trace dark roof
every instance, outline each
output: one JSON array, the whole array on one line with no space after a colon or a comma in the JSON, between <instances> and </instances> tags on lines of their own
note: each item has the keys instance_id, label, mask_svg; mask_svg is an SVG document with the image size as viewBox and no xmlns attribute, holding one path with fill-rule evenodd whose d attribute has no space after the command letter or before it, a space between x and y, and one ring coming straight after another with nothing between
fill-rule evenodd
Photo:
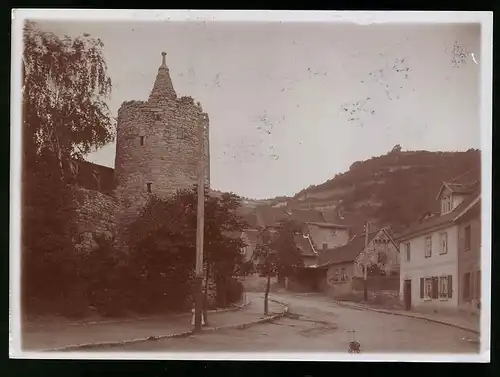
<instances>
[{"instance_id":1,"label":"dark roof","mask_svg":"<svg viewBox=\"0 0 500 377\"><path fill-rule=\"evenodd\" d=\"M423 221L425 219L431 218L431 217L439 215L439 213L437 212L432 211L428 211L424 213L421 217L419 221Z\"/></svg>"},{"instance_id":2,"label":"dark roof","mask_svg":"<svg viewBox=\"0 0 500 377\"><path fill-rule=\"evenodd\" d=\"M294 209L289 211L288 212L288 213L292 220L298 223L315 222L325 222L325 220L321 212L316 210L298 209Z\"/></svg>"},{"instance_id":3,"label":"dark roof","mask_svg":"<svg viewBox=\"0 0 500 377\"><path fill-rule=\"evenodd\" d=\"M334 264L349 262L353 262L356 258L363 250L365 246L365 235L360 234L353 237L350 242L345 245L332 249L328 249L321 252L319 256L318 264L322 267ZM369 232L368 237L368 244L378 234L380 230Z\"/></svg>"},{"instance_id":4,"label":"dark roof","mask_svg":"<svg viewBox=\"0 0 500 377\"><path fill-rule=\"evenodd\" d=\"M442 192L445 187L449 189L452 193L459 194L468 194L472 193L480 186L481 174L481 169L480 165L475 167L464 172L450 180L443 182L437 195L438 200Z\"/></svg>"},{"instance_id":5,"label":"dark roof","mask_svg":"<svg viewBox=\"0 0 500 377\"><path fill-rule=\"evenodd\" d=\"M470 194L474 192L477 188L480 182L476 182L464 184L445 182L444 181L439 191L436 199L439 199L444 188L448 188L451 192L453 194Z\"/></svg>"},{"instance_id":6,"label":"dark roof","mask_svg":"<svg viewBox=\"0 0 500 377\"><path fill-rule=\"evenodd\" d=\"M306 224L310 225L314 225L319 227L328 228L349 228L347 227L349 226L336 223L320 222L309 222Z\"/></svg>"},{"instance_id":7,"label":"dark roof","mask_svg":"<svg viewBox=\"0 0 500 377\"><path fill-rule=\"evenodd\" d=\"M332 222L346 225L350 230L352 234L358 234L362 233L364 228L364 224L367 219L362 213L358 212L350 212L342 211L336 215L338 220L336 221L332 221L328 218L328 222Z\"/></svg>"},{"instance_id":8,"label":"dark roof","mask_svg":"<svg viewBox=\"0 0 500 377\"><path fill-rule=\"evenodd\" d=\"M468 185L472 184L481 180L481 165L479 161L479 164L478 164L471 169L459 175L448 181L447 182L454 184L464 184Z\"/></svg>"},{"instance_id":9,"label":"dark roof","mask_svg":"<svg viewBox=\"0 0 500 377\"><path fill-rule=\"evenodd\" d=\"M480 195L475 197L475 198L463 211L459 213L455 219L456 222L468 221L471 218L475 216L480 216L481 214L481 197Z\"/></svg>"},{"instance_id":10,"label":"dark roof","mask_svg":"<svg viewBox=\"0 0 500 377\"><path fill-rule=\"evenodd\" d=\"M463 193L467 194L472 192L475 190L474 189L473 185L463 184L450 183L446 183L449 189L454 193Z\"/></svg>"},{"instance_id":11,"label":"dark roof","mask_svg":"<svg viewBox=\"0 0 500 377\"><path fill-rule=\"evenodd\" d=\"M317 255L312 247L310 240L301 234L294 236L295 243L301 252L302 256L317 256Z\"/></svg>"},{"instance_id":12,"label":"dark roof","mask_svg":"<svg viewBox=\"0 0 500 377\"><path fill-rule=\"evenodd\" d=\"M322 210L322 214L325 221L329 223L340 224L344 224L345 220L339 212L334 210Z\"/></svg>"},{"instance_id":13,"label":"dark roof","mask_svg":"<svg viewBox=\"0 0 500 377\"><path fill-rule=\"evenodd\" d=\"M418 233L438 227L447 225L451 225L456 217L470 205L477 197L481 192L477 190L472 194L468 195L457 207L448 213L438 216L434 216L425 220L417 222L412 225L407 229L395 237L399 240L402 240L408 237Z\"/></svg>"},{"instance_id":14,"label":"dark roof","mask_svg":"<svg viewBox=\"0 0 500 377\"><path fill-rule=\"evenodd\" d=\"M258 226L264 227L265 226L275 226L279 225L279 223L284 221L288 219L288 216L285 211L285 208L280 207L276 208L264 205L262 206L257 206L255 210L255 214Z\"/></svg>"},{"instance_id":15,"label":"dark roof","mask_svg":"<svg viewBox=\"0 0 500 377\"><path fill-rule=\"evenodd\" d=\"M74 182L77 186L91 190L98 191L110 195L115 188L114 169L106 166L100 165L83 160L71 159L70 163L74 176Z\"/></svg>"},{"instance_id":16,"label":"dark roof","mask_svg":"<svg viewBox=\"0 0 500 377\"><path fill-rule=\"evenodd\" d=\"M299 224L302 224L310 222L321 223L326 223L325 219L321 211L310 209L288 209L285 207L272 207L263 205L256 207L255 212L256 221L259 226L277 226L282 222L289 220L291 220Z\"/></svg>"}]
</instances>

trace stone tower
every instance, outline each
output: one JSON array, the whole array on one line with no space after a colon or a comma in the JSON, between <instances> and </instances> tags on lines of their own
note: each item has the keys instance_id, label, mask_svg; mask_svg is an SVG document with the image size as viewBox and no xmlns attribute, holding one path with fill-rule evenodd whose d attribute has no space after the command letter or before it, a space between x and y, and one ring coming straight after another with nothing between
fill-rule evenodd
<instances>
[{"instance_id":1,"label":"stone tower","mask_svg":"<svg viewBox=\"0 0 500 377\"><path fill-rule=\"evenodd\" d=\"M197 127L203 127L205 162L206 160L205 181L209 186L209 122L208 115L204 113L199 103L195 104L191 97L178 97L174 89L166 62L166 53L163 51L161 64L148 101L130 101L122 103L118 113L115 166L116 188L116 196L119 202L119 208L117 216L117 246L125 250L128 249L128 226L140 213L151 195L166 197L173 195L178 189L190 187L197 183L199 145Z\"/></svg>"}]
</instances>

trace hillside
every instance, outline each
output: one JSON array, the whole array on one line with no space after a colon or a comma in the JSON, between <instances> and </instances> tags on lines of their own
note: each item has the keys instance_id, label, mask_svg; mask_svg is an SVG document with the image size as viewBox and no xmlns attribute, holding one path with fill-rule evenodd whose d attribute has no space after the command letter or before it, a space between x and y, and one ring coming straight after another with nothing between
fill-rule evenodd
<instances>
[{"instance_id":1,"label":"hillside","mask_svg":"<svg viewBox=\"0 0 500 377\"><path fill-rule=\"evenodd\" d=\"M405 227L419 218L424 212L438 210L436 196L442 182L458 178L480 180L480 150L471 150L464 152L439 152L394 150L385 155L353 163L348 171L338 175L320 185L312 186L299 192L292 198L281 198L270 201L271 205L276 206L286 204L295 208L335 209L349 217L356 218L357 223L366 219L376 226L392 226L396 231Z\"/></svg>"}]
</instances>

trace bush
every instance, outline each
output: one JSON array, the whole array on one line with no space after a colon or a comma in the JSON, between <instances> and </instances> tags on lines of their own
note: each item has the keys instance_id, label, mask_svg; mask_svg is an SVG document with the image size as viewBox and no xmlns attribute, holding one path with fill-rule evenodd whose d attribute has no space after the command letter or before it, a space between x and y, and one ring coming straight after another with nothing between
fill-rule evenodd
<instances>
[{"instance_id":1,"label":"bush","mask_svg":"<svg viewBox=\"0 0 500 377\"><path fill-rule=\"evenodd\" d=\"M242 300L243 294L244 289L242 283L237 280L233 278L229 278L227 281L226 296L226 303L229 304L233 304L238 302Z\"/></svg>"}]
</instances>

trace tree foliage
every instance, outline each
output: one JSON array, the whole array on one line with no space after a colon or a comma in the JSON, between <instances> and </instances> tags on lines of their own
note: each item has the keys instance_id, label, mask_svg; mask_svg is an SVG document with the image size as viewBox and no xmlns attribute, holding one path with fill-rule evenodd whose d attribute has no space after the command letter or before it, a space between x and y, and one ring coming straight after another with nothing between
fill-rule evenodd
<instances>
[{"instance_id":1,"label":"tree foliage","mask_svg":"<svg viewBox=\"0 0 500 377\"><path fill-rule=\"evenodd\" d=\"M280 224L277 230L268 227L264 227L259 230L259 240L254 253L254 258L258 261L261 271L266 275L267 279L264 304L264 314L268 315L268 297L270 289L270 278L277 274L279 278L293 273L294 269L303 266L303 260L299 249L296 244L294 239L295 235L299 233L299 227L292 221L286 221Z\"/></svg>"},{"instance_id":2,"label":"tree foliage","mask_svg":"<svg viewBox=\"0 0 500 377\"><path fill-rule=\"evenodd\" d=\"M104 145L113 138L113 122L105 102L111 90L111 81L106 72L106 66L102 52L103 42L86 35L73 39L66 37L62 39L51 33L41 31L35 23L29 21L24 28L24 49L22 57L22 140L23 144L22 189L22 301L27 313L43 310L42 306L51 307L52 313L56 309L62 314L79 311L78 294L85 292L85 277L83 271L88 261L85 257L75 254L72 238L76 235L73 228L74 200L71 188L66 184L71 182L70 158L80 158L94 148Z\"/></svg>"},{"instance_id":3,"label":"tree foliage","mask_svg":"<svg viewBox=\"0 0 500 377\"><path fill-rule=\"evenodd\" d=\"M54 34L40 30L34 22L27 22L24 28L24 48L22 63L23 132L26 144L25 155L30 163L43 152L48 151L56 157L61 168L71 158L81 158L92 150L112 141L114 133L114 125L106 102L111 92L111 80L107 73L107 68L104 57L102 41L85 34L74 39L67 36L61 39Z\"/></svg>"},{"instance_id":4,"label":"tree foliage","mask_svg":"<svg viewBox=\"0 0 500 377\"><path fill-rule=\"evenodd\" d=\"M166 307L172 308L174 304L179 304L179 309L191 303L192 284L195 265L197 212L197 195L196 186L190 189L180 190L171 198L166 199L153 196L131 228L133 243L130 264L135 271L138 284L150 297L144 297L145 300L158 303L163 302ZM235 284L230 279L238 274L242 259L241 250L245 245L239 235L243 229L244 224L235 211L240 204L238 198L231 194L225 194L220 197L213 197L206 194L205 199L204 251L205 269L211 272L210 276L216 283L219 304L223 306L229 301L227 287Z\"/></svg>"},{"instance_id":5,"label":"tree foliage","mask_svg":"<svg viewBox=\"0 0 500 377\"><path fill-rule=\"evenodd\" d=\"M293 272L294 268L301 267L303 262L300 251L295 242L294 237L299 231L298 225L291 221L286 221L281 224L277 230L268 227L264 227L259 230L259 240L254 253L254 257L258 262L267 274L276 274L280 272L287 274Z\"/></svg>"}]
</instances>

